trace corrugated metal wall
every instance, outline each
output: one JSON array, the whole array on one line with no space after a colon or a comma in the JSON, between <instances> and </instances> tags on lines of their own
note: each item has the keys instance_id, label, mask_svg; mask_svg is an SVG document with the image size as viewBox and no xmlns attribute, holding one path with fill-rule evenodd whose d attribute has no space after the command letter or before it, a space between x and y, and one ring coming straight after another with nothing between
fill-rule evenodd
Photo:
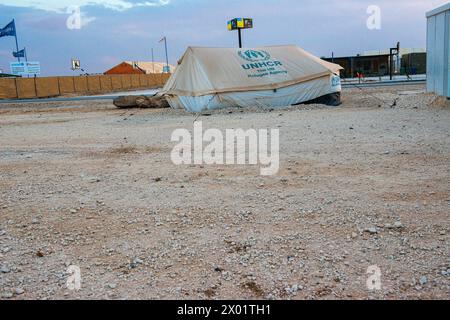
<instances>
[{"instance_id":1,"label":"corrugated metal wall","mask_svg":"<svg viewBox=\"0 0 450 320\"><path fill-rule=\"evenodd\" d=\"M427 16L427 92L434 92L439 95L450 97L450 71L449 67L450 63L450 10L448 5L441 10L430 12Z\"/></svg>"}]
</instances>

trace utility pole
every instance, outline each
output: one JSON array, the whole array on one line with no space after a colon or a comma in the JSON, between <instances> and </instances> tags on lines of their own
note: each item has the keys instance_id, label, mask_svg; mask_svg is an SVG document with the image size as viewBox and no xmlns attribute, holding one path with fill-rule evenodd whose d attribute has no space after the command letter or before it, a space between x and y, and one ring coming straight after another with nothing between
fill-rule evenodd
<instances>
[{"instance_id":1,"label":"utility pole","mask_svg":"<svg viewBox=\"0 0 450 320\"><path fill-rule=\"evenodd\" d=\"M394 66L394 55L397 55L397 60L399 59L400 53L400 42L398 42L397 45L398 46L394 48L390 48L390 54L389 56L390 60L390 64L389 68L390 72L390 80L393 80Z\"/></svg>"},{"instance_id":2,"label":"utility pole","mask_svg":"<svg viewBox=\"0 0 450 320\"><path fill-rule=\"evenodd\" d=\"M169 61L168 57L167 40L166 36L164 36L160 41L160 42L164 41L165 47L166 63L165 72L162 73L170 73Z\"/></svg>"},{"instance_id":3,"label":"utility pole","mask_svg":"<svg viewBox=\"0 0 450 320\"><path fill-rule=\"evenodd\" d=\"M165 46L166 62L166 72L169 73L170 73L169 63L168 56L167 42L167 38L165 37L164 36L165 42Z\"/></svg>"},{"instance_id":4,"label":"utility pole","mask_svg":"<svg viewBox=\"0 0 450 320\"><path fill-rule=\"evenodd\" d=\"M155 67L154 54L154 50L152 47L151 51L152 55L152 59L153 73L155 73Z\"/></svg>"}]
</instances>

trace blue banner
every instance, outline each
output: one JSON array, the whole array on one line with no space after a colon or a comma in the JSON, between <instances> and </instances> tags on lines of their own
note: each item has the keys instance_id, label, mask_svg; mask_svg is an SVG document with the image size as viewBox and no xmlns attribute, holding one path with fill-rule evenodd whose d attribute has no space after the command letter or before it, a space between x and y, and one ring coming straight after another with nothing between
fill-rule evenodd
<instances>
[{"instance_id":1,"label":"blue banner","mask_svg":"<svg viewBox=\"0 0 450 320\"><path fill-rule=\"evenodd\" d=\"M17 52L13 52L13 56L16 58L25 58L25 49L23 49Z\"/></svg>"},{"instance_id":2,"label":"blue banner","mask_svg":"<svg viewBox=\"0 0 450 320\"><path fill-rule=\"evenodd\" d=\"M7 25L3 28L0 28L0 38L6 36L16 36L16 31L15 24L14 20Z\"/></svg>"}]
</instances>

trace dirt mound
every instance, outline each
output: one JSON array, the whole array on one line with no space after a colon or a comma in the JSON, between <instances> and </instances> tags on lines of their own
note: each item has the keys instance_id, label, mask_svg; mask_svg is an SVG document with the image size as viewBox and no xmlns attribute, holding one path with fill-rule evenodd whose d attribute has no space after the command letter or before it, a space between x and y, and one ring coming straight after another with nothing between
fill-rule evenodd
<instances>
[{"instance_id":1,"label":"dirt mound","mask_svg":"<svg viewBox=\"0 0 450 320\"><path fill-rule=\"evenodd\" d=\"M450 99L441 96L437 96L430 104L429 106L431 107L442 108L450 108Z\"/></svg>"}]
</instances>

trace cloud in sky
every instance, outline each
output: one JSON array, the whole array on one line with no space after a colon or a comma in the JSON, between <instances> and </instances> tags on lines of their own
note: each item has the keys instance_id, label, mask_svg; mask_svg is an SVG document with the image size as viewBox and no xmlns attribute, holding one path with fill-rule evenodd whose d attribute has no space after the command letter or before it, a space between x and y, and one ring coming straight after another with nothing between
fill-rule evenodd
<instances>
[{"instance_id":1,"label":"cloud in sky","mask_svg":"<svg viewBox=\"0 0 450 320\"><path fill-rule=\"evenodd\" d=\"M171 0L161 0L139 1L138 2L126 0L2 0L2 5L14 7L32 8L47 11L61 13L65 13L67 8L75 5L80 7L91 6L98 6L117 11L124 11L136 7L156 7L168 5Z\"/></svg>"}]
</instances>

